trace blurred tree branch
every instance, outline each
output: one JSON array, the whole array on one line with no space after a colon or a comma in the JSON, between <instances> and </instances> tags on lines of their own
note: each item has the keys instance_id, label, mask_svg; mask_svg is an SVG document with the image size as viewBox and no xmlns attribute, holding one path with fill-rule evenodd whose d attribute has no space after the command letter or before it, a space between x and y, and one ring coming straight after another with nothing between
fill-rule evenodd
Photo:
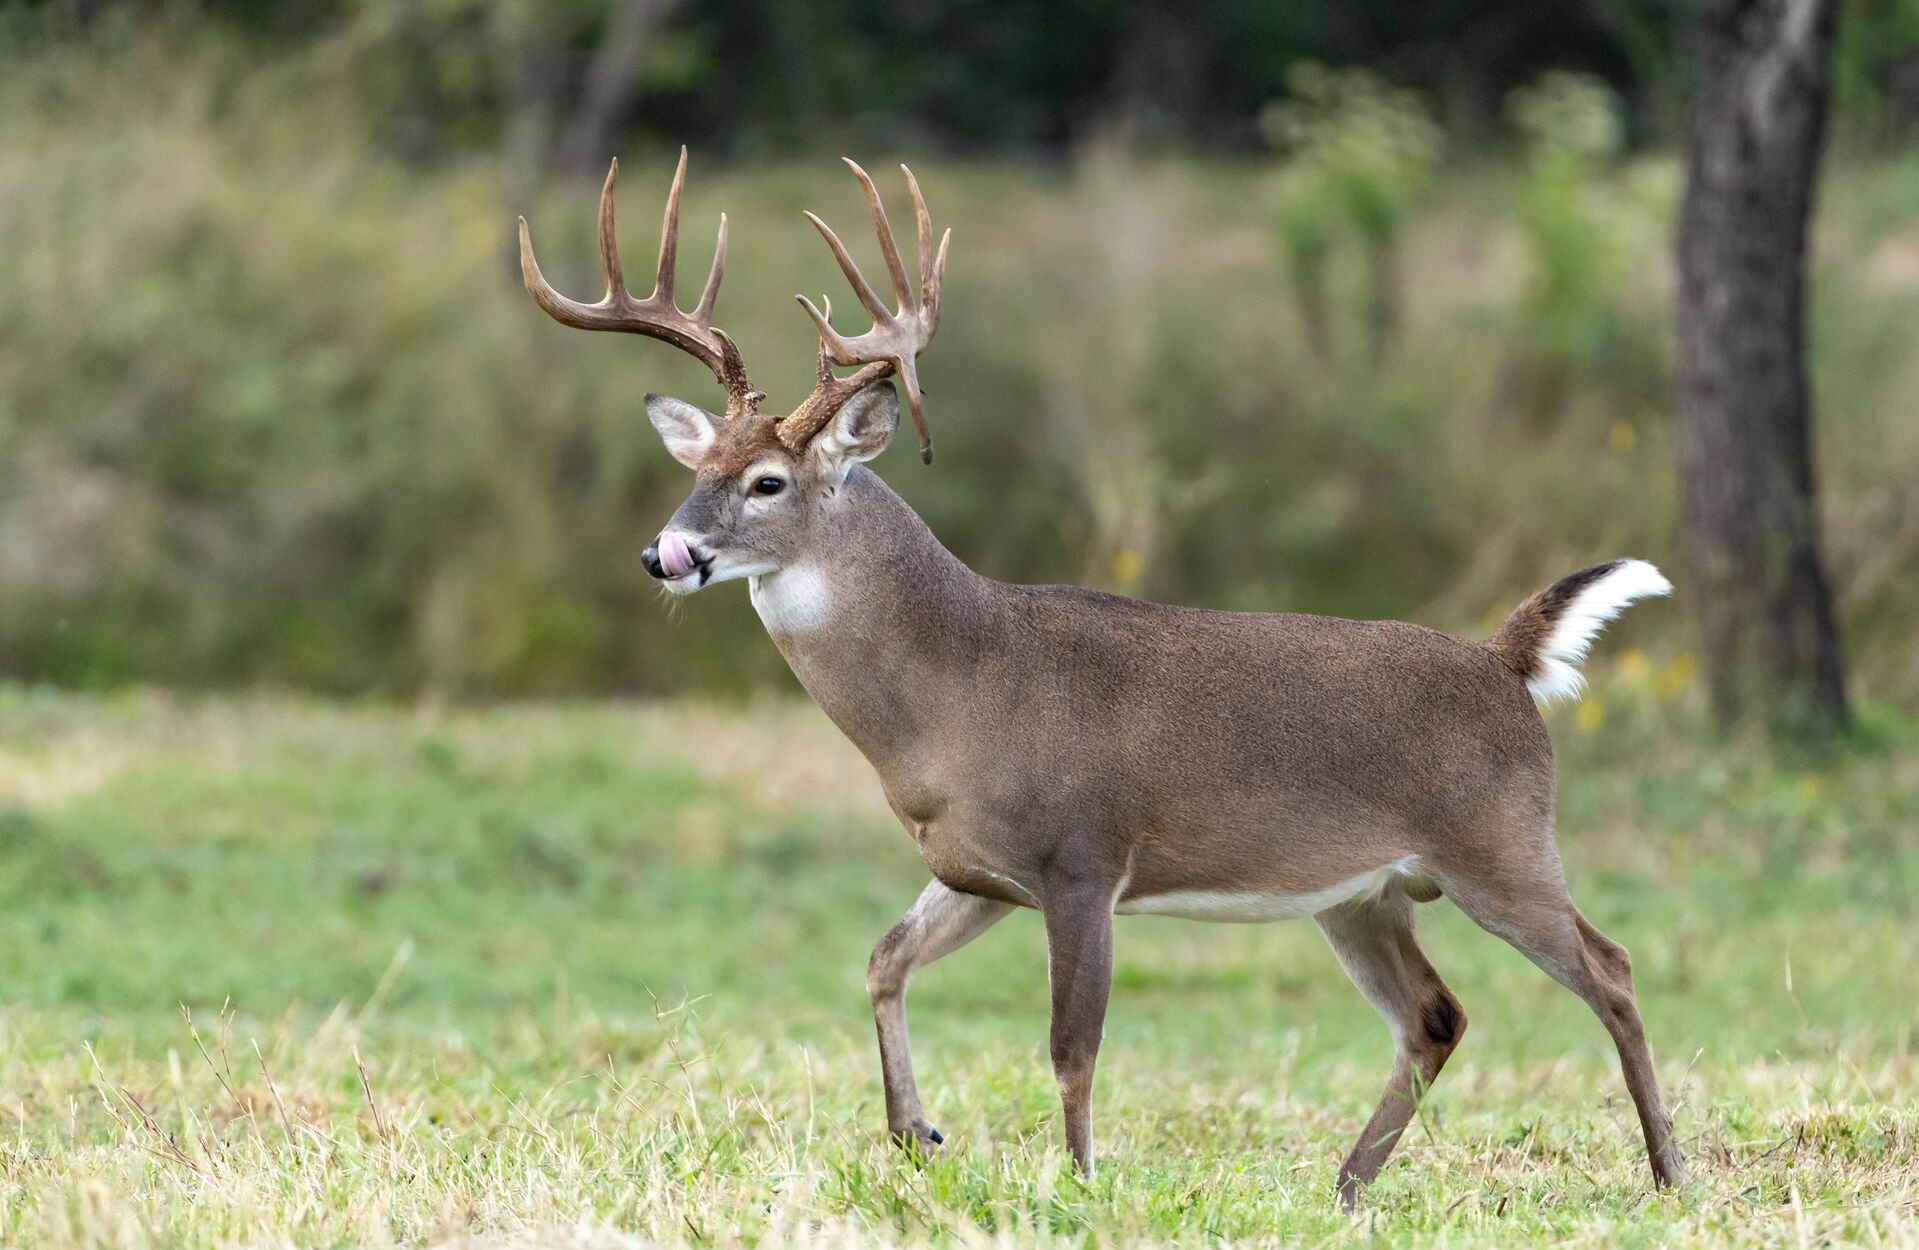
<instances>
[{"instance_id":1,"label":"blurred tree branch","mask_svg":"<svg viewBox=\"0 0 1919 1250\"><path fill-rule=\"evenodd\" d=\"M615 153L620 129L636 97L647 50L680 6L680 0L621 0L607 8L581 74L572 74L568 47L578 33L579 23L567 10L524 0L504 0L491 11L491 33L497 52L506 112L500 133L511 187L520 202L535 180L551 173L587 177L599 174Z\"/></svg>"},{"instance_id":2,"label":"blurred tree branch","mask_svg":"<svg viewBox=\"0 0 1919 1250\"><path fill-rule=\"evenodd\" d=\"M557 167L564 172L589 176L602 171L613 153L618 128L635 100L643 54L680 6L680 0L622 0L613 10L588 65L579 101L564 129L557 150Z\"/></svg>"}]
</instances>

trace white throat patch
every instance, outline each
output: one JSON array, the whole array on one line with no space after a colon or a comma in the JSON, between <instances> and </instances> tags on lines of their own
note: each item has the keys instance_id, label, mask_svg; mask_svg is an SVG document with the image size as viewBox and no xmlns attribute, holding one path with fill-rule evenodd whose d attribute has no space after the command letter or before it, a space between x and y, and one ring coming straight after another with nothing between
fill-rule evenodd
<instances>
[{"instance_id":1,"label":"white throat patch","mask_svg":"<svg viewBox=\"0 0 1919 1250\"><path fill-rule=\"evenodd\" d=\"M811 630L823 625L831 611L831 596L826 581L817 569L807 565L799 565L776 572L752 577L749 583L751 601L769 633L797 633Z\"/></svg>"}]
</instances>

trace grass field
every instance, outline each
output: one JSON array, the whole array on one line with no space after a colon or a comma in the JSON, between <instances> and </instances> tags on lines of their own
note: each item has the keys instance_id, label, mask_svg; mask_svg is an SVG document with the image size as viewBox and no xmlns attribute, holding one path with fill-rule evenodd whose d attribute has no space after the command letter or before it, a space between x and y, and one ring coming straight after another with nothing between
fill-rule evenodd
<instances>
[{"instance_id":1,"label":"grass field","mask_svg":"<svg viewBox=\"0 0 1919 1250\"><path fill-rule=\"evenodd\" d=\"M1696 1171L1688 1190L1655 1196L1606 1035L1578 1002L1442 902L1426 909L1428 948L1473 1018L1462 1047L1357 1218L1333 1206L1333 1170L1373 1102L1390 1057L1386 1034L1308 924L1233 928L1136 917L1124 922L1097 1096L1103 1168L1086 1184L1065 1167L1045 1049L1045 969L1036 917L1022 913L916 980L912 1008L922 1089L952 1151L920 1172L882 1143L883 1113L863 979L867 951L925 879L859 760L809 705L531 706L476 710L0 690L0 1243L10 1247L286 1244L1188 1243L1919 1246L1919 842L1919 730L1878 714L1843 758L1783 764L1698 732L1687 673L1614 651L1585 704L1553 716L1562 762L1562 836L1576 898L1634 953L1649 1034Z\"/></svg>"}]
</instances>

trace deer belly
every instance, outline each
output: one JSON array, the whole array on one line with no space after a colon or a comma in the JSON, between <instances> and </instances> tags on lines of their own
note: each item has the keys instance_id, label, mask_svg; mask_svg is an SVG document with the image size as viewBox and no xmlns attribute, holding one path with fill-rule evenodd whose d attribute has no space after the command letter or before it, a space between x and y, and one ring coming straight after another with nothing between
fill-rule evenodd
<instances>
[{"instance_id":1,"label":"deer belly","mask_svg":"<svg viewBox=\"0 0 1919 1250\"><path fill-rule=\"evenodd\" d=\"M1296 893L1222 890L1183 890L1119 898L1114 910L1119 914L1149 914L1225 923L1257 923L1314 915L1341 904L1378 892L1397 877L1418 875L1409 857L1316 890Z\"/></svg>"}]
</instances>

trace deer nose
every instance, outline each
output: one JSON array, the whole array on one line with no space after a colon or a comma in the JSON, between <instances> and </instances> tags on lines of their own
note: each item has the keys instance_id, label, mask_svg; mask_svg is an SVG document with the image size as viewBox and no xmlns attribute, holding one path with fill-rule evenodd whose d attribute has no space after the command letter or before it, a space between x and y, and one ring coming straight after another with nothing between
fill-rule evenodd
<instances>
[{"instance_id":1,"label":"deer nose","mask_svg":"<svg viewBox=\"0 0 1919 1250\"><path fill-rule=\"evenodd\" d=\"M694 571L699 563L693 555L690 545L680 533L669 529L663 532L642 554L642 563L653 577L669 580L680 578Z\"/></svg>"}]
</instances>

